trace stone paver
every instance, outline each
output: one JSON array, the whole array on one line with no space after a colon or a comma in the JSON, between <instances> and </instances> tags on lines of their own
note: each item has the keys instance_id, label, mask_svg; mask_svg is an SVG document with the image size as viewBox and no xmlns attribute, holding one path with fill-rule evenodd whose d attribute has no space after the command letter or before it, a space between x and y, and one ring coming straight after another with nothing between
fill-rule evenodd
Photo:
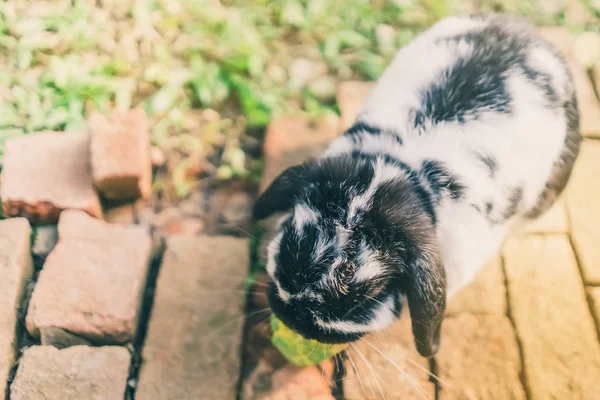
<instances>
[{"instance_id":1,"label":"stone paver","mask_svg":"<svg viewBox=\"0 0 600 400\"><path fill-rule=\"evenodd\" d=\"M133 199L139 197L148 198L151 192L152 166L150 152L150 145L147 116L142 109L137 109L124 112L119 110L107 116L96 113L90 117L89 126L91 137L92 176L95 184L107 199Z\"/></svg>"},{"instance_id":2,"label":"stone paver","mask_svg":"<svg viewBox=\"0 0 600 400\"><path fill-rule=\"evenodd\" d=\"M263 173L263 178L260 191L262 191L287 167L304 162L307 158L320 156L329 142L340 134L339 129L339 117L330 114L317 121L312 121L308 119L299 117L279 118L270 123L266 132L264 148L265 167Z\"/></svg>"},{"instance_id":3,"label":"stone paver","mask_svg":"<svg viewBox=\"0 0 600 400\"><path fill-rule=\"evenodd\" d=\"M351 81L341 82L338 86L337 101L341 114L342 121L340 127L342 131L349 129L353 124L360 109L374 86L374 82Z\"/></svg>"},{"instance_id":4,"label":"stone paver","mask_svg":"<svg viewBox=\"0 0 600 400\"><path fill-rule=\"evenodd\" d=\"M32 223L56 223L62 210L71 208L83 210L93 216L100 217L102 213L98 197L93 187L90 169L89 146L89 136L82 133L41 132L8 139L5 144L2 177L2 184L0 194L5 215L27 217Z\"/></svg>"},{"instance_id":5,"label":"stone paver","mask_svg":"<svg viewBox=\"0 0 600 400\"><path fill-rule=\"evenodd\" d=\"M573 51L575 43L567 28L549 27L551 28L542 28L539 30L541 35L558 49L563 55L569 59L568 63L571 69L577 92L578 105L580 112L580 128L583 135L590 137L600 137L600 103L595 95L591 80L583 67L573 61L574 57Z\"/></svg>"},{"instance_id":6,"label":"stone paver","mask_svg":"<svg viewBox=\"0 0 600 400\"><path fill-rule=\"evenodd\" d=\"M501 265L501 259L497 257L482 269L478 274L473 282L456 293L448 302L446 312L447 315L451 315L464 312L476 314L506 314L506 292L504 278Z\"/></svg>"},{"instance_id":7,"label":"stone paver","mask_svg":"<svg viewBox=\"0 0 600 400\"><path fill-rule=\"evenodd\" d=\"M600 223L600 187L599 183L600 169L600 142L592 141L584 141L579 157L566 192L567 207L572 227L572 238L577 255L580 262L584 280L588 284L600 284Z\"/></svg>"},{"instance_id":8,"label":"stone paver","mask_svg":"<svg viewBox=\"0 0 600 400\"><path fill-rule=\"evenodd\" d=\"M577 91L577 97L580 114L580 126L581 132L584 136L600 138L600 102L596 96L589 76L585 70L573 61L570 64Z\"/></svg>"},{"instance_id":9,"label":"stone paver","mask_svg":"<svg viewBox=\"0 0 600 400\"><path fill-rule=\"evenodd\" d=\"M464 314L458 316L445 319L442 330L442 338L443 344L439 352L436 356L438 377L445 382L440 382L441 390L438 399L443 400L470 399L503 400L507 399L516 400L526 398L519 376L521 369L521 362L517 343L511 323L507 317L500 315L488 316Z\"/></svg>"},{"instance_id":10,"label":"stone paver","mask_svg":"<svg viewBox=\"0 0 600 400\"><path fill-rule=\"evenodd\" d=\"M47 259L32 296L26 320L27 328L34 337L40 337L40 331L49 328L61 328L73 334L95 342L108 344L129 342L134 336L148 269L152 246L150 236L145 228L141 227L113 225L93 218L80 211L68 210L62 213L58 226L59 242Z\"/></svg>"},{"instance_id":11,"label":"stone paver","mask_svg":"<svg viewBox=\"0 0 600 400\"><path fill-rule=\"evenodd\" d=\"M534 234L547 233L569 233L569 222L563 197L561 197L548 211L537 220L531 223L525 228L524 233Z\"/></svg>"},{"instance_id":12,"label":"stone paver","mask_svg":"<svg viewBox=\"0 0 600 400\"><path fill-rule=\"evenodd\" d=\"M600 340L600 287L588 288L588 296L590 303L592 307L592 311L594 315L599 338Z\"/></svg>"},{"instance_id":13,"label":"stone paver","mask_svg":"<svg viewBox=\"0 0 600 400\"><path fill-rule=\"evenodd\" d=\"M226 237L198 237L175 235L167 238L167 245L158 279L151 320L143 352L143 363L135 399L143 400L234 399L239 372L245 296L243 282L249 266L248 240Z\"/></svg>"},{"instance_id":14,"label":"stone paver","mask_svg":"<svg viewBox=\"0 0 600 400\"><path fill-rule=\"evenodd\" d=\"M84 346L77 346L62 350L57 349L51 346L34 346L26 350L21 358L15 379L11 386L10 400L119 400L124 398L130 362L130 355L126 348L120 347L105 347L95 348Z\"/></svg>"},{"instance_id":15,"label":"stone paver","mask_svg":"<svg viewBox=\"0 0 600 400\"><path fill-rule=\"evenodd\" d=\"M322 370L316 367L310 367L302 368L291 365L287 366L275 372L272 378L272 392L263 398L265 400L294 400L298 399L325 400L334 400L331 390L331 386L325 377Z\"/></svg>"},{"instance_id":16,"label":"stone paver","mask_svg":"<svg viewBox=\"0 0 600 400\"><path fill-rule=\"evenodd\" d=\"M563 235L529 236L510 240L505 249L505 264L507 272L510 308L523 349L525 375L531 399L597 399L600 392L600 346L574 255L567 237Z\"/></svg>"},{"instance_id":17,"label":"stone paver","mask_svg":"<svg viewBox=\"0 0 600 400\"><path fill-rule=\"evenodd\" d=\"M547 41L553 45L563 56L570 59L574 59L574 40L569 31L567 27L558 27L544 27L538 29L539 34Z\"/></svg>"},{"instance_id":18,"label":"stone paver","mask_svg":"<svg viewBox=\"0 0 600 400\"><path fill-rule=\"evenodd\" d=\"M419 355L415 347L408 312L401 320L385 331L372 335L355 343L347 352L349 359L345 362L346 374L344 381L344 394L348 400L371 399L403 400L416 399L434 399L434 384L429 381L428 368L428 362Z\"/></svg>"},{"instance_id":19,"label":"stone paver","mask_svg":"<svg viewBox=\"0 0 600 400\"><path fill-rule=\"evenodd\" d=\"M16 340L15 333L20 304L24 293L25 287L32 275L33 265L29 248L31 229L27 220L22 217L0 221L0 398L5 391L7 379L15 359L16 347Z\"/></svg>"}]
</instances>

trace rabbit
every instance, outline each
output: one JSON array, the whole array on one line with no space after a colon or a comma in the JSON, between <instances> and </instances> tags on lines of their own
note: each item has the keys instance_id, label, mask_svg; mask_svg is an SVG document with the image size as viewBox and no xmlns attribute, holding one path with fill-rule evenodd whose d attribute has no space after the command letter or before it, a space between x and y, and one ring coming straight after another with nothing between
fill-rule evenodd
<instances>
[{"instance_id":1,"label":"rabbit","mask_svg":"<svg viewBox=\"0 0 600 400\"><path fill-rule=\"evenodd\" d=\"M257 199L252 212L257 220L282 212L277 233L268 245L267 270L270 280L268 296L273 313L289 327L306 338L325 343L345 343L355 341L370 332L382 330L401 317L402 310L408 306L416 348L423 357L435 356L440 344L440 332L447 299L471 281L476 273L498 252L506 239L550 208L565 187L577 157L581 140L577 104L572 76L561 56L524 20L499 14L446 17L399 50L368 96L354 123L342 136L330 142L322 157L290 167L280 174Z\"/></svg>"}]
</instances>

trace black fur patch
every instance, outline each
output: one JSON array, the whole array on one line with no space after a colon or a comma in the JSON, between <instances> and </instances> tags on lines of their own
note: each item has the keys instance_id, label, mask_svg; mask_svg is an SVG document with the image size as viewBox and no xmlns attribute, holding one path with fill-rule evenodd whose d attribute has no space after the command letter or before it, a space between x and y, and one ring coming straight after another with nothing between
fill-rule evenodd
<instances>
[{"instance_id":1,"label":"black fur patch","mask_svg":"<svg viewBox=\"0 0 600 400\"><path fill-rule=\"evenodd\" d=\"M386 132L367 123L361 122L357 122L343 134L350 137L354 144L359 144L363 141L361 135L369 135L376 136ZM397 134L392 132L388 132L388 134L392 135L394 139L399 145L403 145L403 141L401 137Z\"/></svg>"},{"instance_id":2,"label":"black fur patch","mask_svg":"<svg viewBox=\"0 0 600 400\"><path fill-rule=\"evenodd\" d=\"M382 133L380 129L371 125L361 122L356 122L353 126L348 129L344 134L344 136L350 137L354 144L359 144L363 141L361 135L365 134L370 135L379 135Z\"/></svg>"},{"instance_id":3,"label":"black fur patch","mask_svg":"<svg viewBox=\"0 0 600 400\"><path fill-rule=\"evenodd\" d=\"M565 138L564 147L559 157L554 163L552 176L546 184L546 187L539 197L537 204L526 214L528 218L537 218L547 211L555 202L566 186L571 175L572 170L579 153L582 138L579 129L579 114L577 100L574 92L570 99L564 102L563 107L567 122L567 134Z\"/></svg>"},{"instance_id":4,"label":"black fur patch","mask_svg":"<svg viewBox=\"0 0 600 400\"><path fill-rule=\"evenodd\" d=\"M351 156L375 162L376 158L383 158L384 163L397 167L403 170L407 175L414 187L415 192L426 212L430 217L434 226L436 223L436 217L431 194L423 186L417 173L410 166L388 154L369 154L358 151L353 151Z\"/></svg>"},{"instance_id":5,"label":"black fur patch","mask_svg":"<svg viewBox=\"0 0 600 400\"><path fill-rule=\"evenodd\" d=\"M496 205L491 202L485 202L483 211L480 207L474 204L471 204L478 212L483 213L491 224L499 224L504 222L516 215L523 198L523 188L518 186L513 188L509 189L509 194L507 199L508 203L504 210L498 211Z\"/></svg>"},{"instance_id":6,"label":"black fur patch","mask_svg":"<svg viewBox=\"0 0 600 400\"><path fill-rule=\"evenodd\" d=\"M527 50L534 39L534 35L516 34L510 29L506 29L502 19L497 19L493 24L461 34L437 40L447 45L457 44L461 42L469 44L473 50L467 57L461 57L451 66L442 71L431 86L421 92L421 108L413 111L415 127L420 127L429 121L434 124L453 121L463 123L468 120L477 120L481 112L488 111L508 114L512 112L512 99L507 87L507 79L511 70L516 69L521 71L527 80L540 90L550 107L557 107L558 97L552 86L551 76L529 65L527 59Z\"/></svg>"},{"instance_id":7,"label":"black fur patch","mask_svg":"<svg viewBox=\"0 0 600 400\"><path fill-rule=\"evenodd\" d=\"M452 174L448 170L440 161L428 160L424 162L420 171L421 175L429 182L429 186L434 193L438 198L446 195L454 200L460 199L463 195L466 187Z\"/></svg>"},{"instance_id":8,"label":"black fur patch","mask_svg":"<svg viewBox=\"0 0 600 400\"><path fill-rule=\"evenodd\" d=\"M516 214L523 197L523 187L516 187L512 189L508 199L509 204L506 208L503 213L503 217L504 221L508 220Z\"/></svg>"},{"instance_id":9,"label":"black fur patch","mask_svg":"<svg viewBox=\"0 0 600 400\"><path fill-rule=\"evenodd\" d=\"M547 107L555 109L560 107L560 100L558 95L554 87L552 80L552 76L544 72L538 71L524 63L522 67L523 72L527 79L532 83L543 93L546 100L546 105Z\"/></svg>"},{"instance_id":10,"label":"black fur patch","mask_svg":"<svg viewBox=\"0 0 600 400\"><path fill-rule=\"evenodd\" d=\"M475 157L485 165L488 169L488 175L492 178L494 178L496 171L498 167L497 161L495 157L489 154L485 153L481 153L477 152L479 153L475 153Z\"/></svg>"}]
</instances>

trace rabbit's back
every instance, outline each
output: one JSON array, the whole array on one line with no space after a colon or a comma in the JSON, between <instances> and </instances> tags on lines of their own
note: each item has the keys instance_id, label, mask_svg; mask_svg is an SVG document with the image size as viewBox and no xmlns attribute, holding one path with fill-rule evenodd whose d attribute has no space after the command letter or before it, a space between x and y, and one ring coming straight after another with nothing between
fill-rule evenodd
<instances>
[{"instance_id":1,"label":"rabbit's back","mask_svg":"<svg viewBox=\"0 0 600 400\"><path fill-rule=\"evenodd\" d=\"M566 184L577 155L579 145L578 116L574 88L570 74L563 60L550 45L538 37L533 27L521 20L499 15L445 18L400 51L379 80L360 113L356 125L331 145L328 154L355 152L384 155L404 163L415 172L434 200L438 235L444 253L449 285L462 286L462 270L453 278L452 269L476 269L497 250L506 236L520 223L539 216L551 206Z\"/></svg>"}]
</instances>

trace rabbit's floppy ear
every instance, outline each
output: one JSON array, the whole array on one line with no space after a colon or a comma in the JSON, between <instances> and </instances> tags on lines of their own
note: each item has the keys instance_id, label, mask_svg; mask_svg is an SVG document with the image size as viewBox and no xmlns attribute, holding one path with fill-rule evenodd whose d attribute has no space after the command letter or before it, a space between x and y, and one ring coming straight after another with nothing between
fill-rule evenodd
<instances>
[{"instance_id":1,"label":"rabbit's floppy ear","mask_svg":"<svg viewBox=\"0 0 600 400\"><path fill-rule=\"evenodd\" d=\"M310 167L314 161L310 160L302 164L294 166L288 168L279 175L255 201L253 209L253 216L257 219L262 219L267 217L276 212L286 211L292 207L296 198L303 192L306 186Z\"/></svg>"},{"instance_id":2,"label":"rabbit's floppy ear","mask_svg":"<svg viewBox=\"0 0 600 400\"><path fill-rule=\"evenodd\" d=\"M439 348L440 340L441 326L445 311L446 301L446 284L445 271L441 262L438 258L432 259L419 257L407 274L409 279L407 287L407 299L412 321L412 328L417 349L423 357L431 357L436 354Z\"/></svg>"}]
</instances>

